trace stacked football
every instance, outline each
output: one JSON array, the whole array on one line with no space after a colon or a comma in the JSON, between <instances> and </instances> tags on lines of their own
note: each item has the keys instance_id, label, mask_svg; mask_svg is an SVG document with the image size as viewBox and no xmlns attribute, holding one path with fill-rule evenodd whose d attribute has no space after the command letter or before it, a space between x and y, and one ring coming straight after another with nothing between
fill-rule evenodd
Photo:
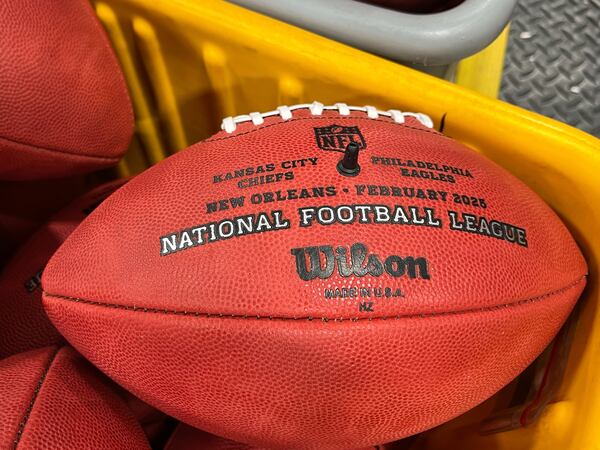
<instances>
[{"instance_id":1,"label":"stacked football","mask_svg":"<svg viewBox=\"0 0 600 450\"><path fill-rule=\"evenodd\" d=\"M1 261L0 284L0 448L28 449L49 448L91 449L150 448L138 418L127 405L132 398L65 343L64 339L48 320L41 305L41 273L53 253L82 220L109 194L123 184L124 180L110 182L76 199L77 193L98 183L73 176L115 165L127 148L133 129L133 117L125 85L115 57L90 5L79 0L66 0L59 3L25 0L17 2L3 2L0 6L0 182L0 226L4 240L0 253L3 257L20 244L20 248L9 258ZM71 199L71 204L60 210Z\"/></svg>"},{"instance_id":2,"label":"stacked football","mask_svg":"<svg viewBox=\"0 0 600 450\"><path fill-rule=\"evenodd\" d=\"M133 129L133 116L125 84L116 59L90 5L86 1L66 0L59 3L22 0L17 2L1 2L0 11L0 118L0 180L26 180L40 178L52 178L86 172L116 164L127 148Z\"/></svg>"}]
</instances>

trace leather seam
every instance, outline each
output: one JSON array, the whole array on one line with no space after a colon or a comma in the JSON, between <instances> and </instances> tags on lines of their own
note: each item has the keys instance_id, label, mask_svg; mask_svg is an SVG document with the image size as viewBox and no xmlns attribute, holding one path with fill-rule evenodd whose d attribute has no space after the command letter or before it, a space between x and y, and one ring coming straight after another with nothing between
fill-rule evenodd
<instances>
[{"instance_id":1,"label":"leather seam","mask_svg":"<svg viewBox=\"0 0 600 450\"><path fill-rule=\"evenodd\" d=\"M94 306L132 311L136 312L210 318L282 321L313 321L326 323L333 322L358 322L378 320L393 320L426 318L442 316L449 316L492 311L533 303L569 290L585 280L587 275L583 276L566 286L543 294L525 299L499 305L461 310L429 313L419 313L369 317L316 317L312 316L292 317L265 315L239 314L210 313L195 311L143 307L132 305L123 305L99 302L81 298L51 293L44 291L46 297Z\"/></svg>"},{"instance_id":2,"label":"leather seam","mask_svg":"<svg viewBox=\"0 0 600 450\"><path fill-rule=\"evenodd\" d=\"M46 367L39 379L33 394L23 417L19 425L16 436L13 442L13 449L17 448L19 444L23 434L33 408L46 377L61 347L57 347L49 359Z\"/></svg>"},{"instance_id":3,"label":"leather seam","mask_svg":"<svg viewBox=\"0 0 600 450\"><path fill-rule=\"evenodd\" d=\"M451 139L445 135L435 130L424 129L383 119L373 119L364 117L346 116L335 115L337 116L320 115L322 116L310 117L304 117L294 118L283 121L283 120L273 123L254 127L253 129L247 131L218 138L208 138L202 142L212 142L225 140L235 138L268 128L292 122L310 120L322 120L331 117L332 120L364 120L380 122L388 124L397 125L406 128L431 134L449 139Z\"/></svg>"},{"instance_id":4,"label":"leather seam","mask_svg":"<svg viewBox=\"0 0 600 450\"><path fill-rule=\"evenodd\" d=\"M41 151L45 152L62 154L71 156L75 158L79 158L91 160L99 160L113 162L118 162L120 158L114 157L108 157L96 155L79 154L73 153L69 151L48 147L43 147L28 143L22 142L5 137L0 137L0 142L4 141L10 143L22 146L34 151Z\"/></svg>"}]
</instances>

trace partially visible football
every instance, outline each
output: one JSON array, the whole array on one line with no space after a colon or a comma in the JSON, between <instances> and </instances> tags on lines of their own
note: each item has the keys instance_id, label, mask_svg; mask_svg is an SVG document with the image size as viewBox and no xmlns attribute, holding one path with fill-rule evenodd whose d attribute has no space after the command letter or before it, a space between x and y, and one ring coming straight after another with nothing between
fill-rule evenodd
<instances>
[{"instance_id":1,"label":"partially visible football","mask_svg":"<svg viewBox=\"0 0 600 450\"><path fill-rule=\"evenodd\" d=\"M20 181L12 181L0 180L0 237L0 269L7 261L10 256L42 225L55 213L66 206L89 188L84 176L79 175L71 177L55 179Z\"/></svg>"},{"instance_id":2,"label":"partially visible football","mask_svg":"<svg viewBox=\"0 0 600 450\"><path fill-rule=\"evenodd\" d=\"M98 187L85 194L54 215L32 235L29 239L13 256L0 271L0 359L10 355L50 345L57 344L65 340L50 322L42 306L41 273L55 251L85 217L110 194L124 184L126 180L117 180Z\"/></svg>"},{"instance_id":3,"label":"partially visible football","mask_svg":"<svg viewBox=\"0 0 600 450\"><path fill-rule=\"evenodd\" d=\"M270 450L264 447L258 447L229 440L192 427L183 423L179 423L171 435L163 450ZM389 448L383 445L377 445L377 446L360 449L353 448L348 450L384 450Z\"/></svg>"},{"instance_id":4,"label":"partially visible football","mask_svg":"<svg viewBox=\"0 0 600 450\"><path fill-rule=\"evenodd\" d=\"M123 449L146 449L150 448L140 427L127 408L113 391L110 380L69 347L49 347L11 356L0 362L0 449L85 449L96 450Z\"/></svg>"},{"instance_id":5,"label":"partially visible football","mask_svg":"<svg viewBox=\"0 0 600 450\"><path fill-rule=\"evenodd\" d=\"M115 56L89 2L80 0L43 1L33 0L1 1L0 13L0 179L10 180L60 177L115 165L126 150L133 131L133 114L125 83Z\"/></svg>"},{"instance_id":6,"label":"partially visible football","mask_svg":"<svg viewBox=\"0 0 600 450\"><path fill-rule=\"evenodd\" d=\"M365 3L369 3L391 9L409 13L414 13L427 14L439 12L447 10L459 4L465 0L359 0Z\"/></svg>"},{"instance_id":7,"label":"partially visible football","mask_svg":"<svg viewBox=\"0 0 600 450\"><path fill-rule=\"evenodd\" d=\"M44 304L49 317L69 342L103 371L145 401L188 424L235 441L271 448L357 448L389 442L431 428L472 408L512 380L547 346L565 321L586 283L587 265L573 238L554 212L522 182L484 156L432 128L425 115L338 104L330 107L315 103L225 119L222 132L164 160L131 181L99 206L56 252L43 274Z\"/></svg>"}]
</instances>

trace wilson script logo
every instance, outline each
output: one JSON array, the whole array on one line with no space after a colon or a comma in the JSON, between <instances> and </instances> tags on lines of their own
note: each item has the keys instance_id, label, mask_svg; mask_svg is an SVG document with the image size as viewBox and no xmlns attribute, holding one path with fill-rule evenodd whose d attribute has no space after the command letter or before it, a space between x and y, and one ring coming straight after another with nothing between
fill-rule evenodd
<instances>
[{"instance_id":1,"label":"wilson script logo","mask_svg":"<svg viewBox=\"0 0 600 450\"><path fill-rule=\"evenodd\" d=\"M384 258L374 253L369 254L367 247L364 243L354 243L349 250L341 245L336 248L330 245L296 248L291 249L291 253L295 258L297 274L303 281L309 281L316 278L325 279L330 278L336 269L340 276L345 277L355 276L362 277L369 275L378 277L386 273L396 278L406 276L412 279L430 279L428 261L423 257L390 255Z\"/></svg>"}]
</instances>

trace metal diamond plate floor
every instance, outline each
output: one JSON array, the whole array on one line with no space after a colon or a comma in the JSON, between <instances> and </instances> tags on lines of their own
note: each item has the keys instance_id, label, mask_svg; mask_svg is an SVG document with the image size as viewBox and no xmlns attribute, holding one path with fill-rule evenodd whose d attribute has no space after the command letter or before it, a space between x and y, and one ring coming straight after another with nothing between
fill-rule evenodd
<instances>
[{"instance_id":1,"label":"metal diamond plate floor","mask_svg":"<svg viewBox=\"0 0 600 450\"><path fill-rule=\"evenodd\" d=\"M501 99L572 125L600 138L600 0L520 0L513 15L500 94Z\"/></svg>"}]
</instances>

